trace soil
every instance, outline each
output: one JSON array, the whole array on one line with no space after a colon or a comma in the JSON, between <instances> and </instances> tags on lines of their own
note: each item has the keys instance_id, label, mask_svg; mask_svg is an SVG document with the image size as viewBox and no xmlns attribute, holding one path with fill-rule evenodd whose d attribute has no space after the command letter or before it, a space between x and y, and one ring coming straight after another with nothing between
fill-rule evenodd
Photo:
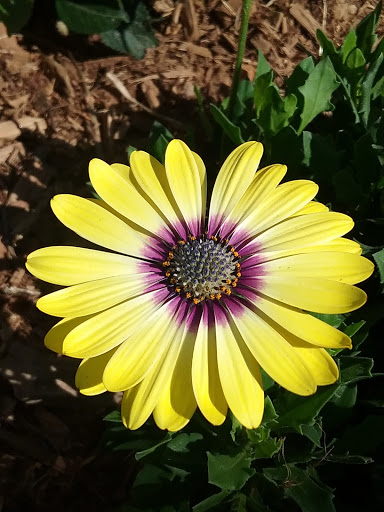
<instances>
[{"instance_id":1,"label":"soil","mask_svg":"<svg viewBox=\"0 0 384 512\"><path fill-rule=\"evenodd\" d=\"M154 120L159 120L178 136L183 137L189 128L198 124L194 86L198 86L205 102L219 102L229 94L240 20L241 0L184 0L157 0L152 3L158 21L155 26L159 45L147 51L145 58L140 62L129 56L114 54L101 45L97 37L61 36L49 22L45 27L37 14L22 35L7 36L5 27L0 25L0 198L1 204L0 283L1 322L0 327L0 446L0 511L17 511L27 506L29 511L107 510L126 501L136 468L131 455L126 458L112 454L94 455L103 427L102 419L119 401L118 394L91 398L80 397L74 386L74 375L78 362L49 352L43 345L44 334L57 320L40 313L35 307L36 299L53 288L28 275L24 266L26 255L35 249L50 245L79 244L79 240L59 224L50 210L49 201L53 194L66 192L89 196L87 163L95 155L109 161L126 162L128 145L145 149L148 134ZM319 46L315 38L316 29L320 28L339 45L347 32L375 7L375 2L356 0L294 0L257 0L253 4L242 76L254 80L258 48L263 52L281 82L308 53L319 55ZM116 78L123 83L127 99L116 86ZM384 33L384 23L381 19L379 34Z\"/></svg>"}]
</instances>

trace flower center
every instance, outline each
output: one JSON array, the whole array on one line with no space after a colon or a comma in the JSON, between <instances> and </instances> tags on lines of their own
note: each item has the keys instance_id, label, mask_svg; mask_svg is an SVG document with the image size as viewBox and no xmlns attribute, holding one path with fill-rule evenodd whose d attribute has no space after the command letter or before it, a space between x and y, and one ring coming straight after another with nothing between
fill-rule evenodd
<instances>
[{"instance_id":1,"label":"flower center","mask_svg":"<svg viewBox=\"0 0 384 512\"><path fill-rule=\"evenodd\" d=\"M241 275L240 258L234 247L228 244L228 240L213 236L209 238L203 235L199 237L190 237L186 240L181 240L172 248L163 264L166 276L177 293L183 293L196 304L206 299L220 299L223 293L227 295L231 295L231 289L237 285L238 279Z\"/></svg>"}]
</instances>

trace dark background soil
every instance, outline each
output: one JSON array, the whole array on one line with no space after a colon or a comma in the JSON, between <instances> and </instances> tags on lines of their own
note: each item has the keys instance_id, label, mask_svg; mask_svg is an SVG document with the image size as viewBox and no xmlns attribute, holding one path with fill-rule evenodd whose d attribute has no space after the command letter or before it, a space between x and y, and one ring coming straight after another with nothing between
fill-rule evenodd
<instances>
[{"instance_id":1,"label":"dark background soil","mask_svg":"<svg viewBox=\"0 0 384 512\"><path fill-rule=\"evenodd\" d=\"M154 120L167 115L166 126L181 138L191 126L198 130L194 84L198 87L206 101L218 102L229 94L240 20L240 0L177 1L157 0L151 4L159 21L155 24L159 46L148 50L144 60L114 54L100 44L97 37L60 36L46 13L37 11L23 34L7 37L5 27L0 25L0 195L1 214L0 269L0 448L0 511L49 511L106 510L127 500L129 485L138 470L132 457L111 454L95 457L95 450L104 426L101 418L119 402L119 396L80 397L74 387L74 375L78 362L49 352L43 345L44 334L56 321L35 309L36 299L52 288L27 274L24 265L26 255L39 247L79 242L54 217L48 205L53 194L67 192L88 196L87 162L95 156L111 161L125 162L127 146L146 149L148 134ZM375 7L376 2L357 0L272 0L268 2L254 1L243 68L243 78L254 79L259 48L275 70L279 84L309 52L318 56L319 46L315 38L316 28L321 28L339 45L347 32ZM107 76L108 71L121 80L132 99L126 100ZM383 33L384 22L380 20L379 33Z\"/></svg>"}]
</instances>

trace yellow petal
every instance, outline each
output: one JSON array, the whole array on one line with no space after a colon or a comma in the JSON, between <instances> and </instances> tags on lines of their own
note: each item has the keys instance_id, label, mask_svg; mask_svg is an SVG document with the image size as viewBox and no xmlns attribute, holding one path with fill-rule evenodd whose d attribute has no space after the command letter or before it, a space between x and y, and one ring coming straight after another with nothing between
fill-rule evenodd
<instances>
[{"instance_id":1,"label":"yellow petal","mask_svg":"<svg viewBox=\"0 0 384 512\"><path fill-rule=\"evenodd\" d=\"M355 254L344 252L318 252L320 253L301 254L280 258L261 265L268 275L279 276L283 278L290 277L301 279L307 277L322 278L350 284L356 284L366 279L373 273L374 267L373 263L367 259Z\"/></svg>"},{"instance_id":2,"label":"yellow petal","mask_svg":"<svg viewBox=\"0 0 384 512\"><path fill-rule=\"evenodd\" d=\"M149 321L152 314L156 311L159 306L155 298L157 292L152 292L126 301L114 307L96 315L81 324L70 332L64 340L62 352L67 355L78 358L83 358L94 357L106 352L117 346L121 343L140 327L142 326L144 321Z\"/></svg>"},{"instance_id":3,"label":"yellow petal","mask_svg":"<svg viewBox=\"0 0 384 512\"><path fill-rule=\"evenodd\" d=\"M151 369L141 382L124 393L121 409L122 420L125 426L130 429L134 430L140 427L148 418L153 411L163 392L169 385L182 343L184 327L183 325L169 333L169 339L168 346L157 363Z\"/></svg>"},{"instance_id":4,"label":"yellow petal","mask_svg":"<svg viewBox=\"0 0 384 512\"><path fill-rule=\"evenodd\" d=\"M257 171L250 185L234 208L229 214L226 219L223 226L222 231L226 233L231 230L232 225L239 223L253 213L253 212L276 188L287 172L287 166L276 164L264 168Z\"/></svg>"},{"instance_id":5,"label":"yellow petal","mask_svg":"<svg viewBox=\"0 0 384 512\"><path fill-rule=\"evenodd\" d=\"M279 186L243 221L238 226L238 230L231 239L231 243L236 244L245 236L248 238L253 237L262 232L286 219L310 201L317 194L318 186L313 182L306 180L298 180L285 183ZM247 235L242 235L244 231Z\"/></svg>"},{"instance_id":6,"label":"yellow petal","mask_svg":"<svg viewBox=\"0 0 384 512\"><path fill-rule=\"evenodd\" d=\"M123 177L112 167L100 159L92 159L89 165L89 175L93 186L99 196L115 210L128 219L154 234L159 234L162 230L166 230L167 226L163 220L157 212L127 179Z\"/></svg>"},{"instance_id":7,"label":"yellow petal","mask_svg":"<svg viewBox=\"0 0 384 512\"><path fill-rule=\"evenodd\" d=\"M354 224L351 218L343 214L335 212L323 213L305 215L289 219L267 230L257 237L257 241L260 246L260 253L267 254L271 252L294 250L327 242L343 235L352 229Z\"/></svg>"},{"instance_id":8,"label":"yellow petal","mask_svg":"<svg viewBox=\"0 0 384 512\"><path fill-rule=\"evenodd\" d=\"M339 349L344 348L351 348L352 344L350 339L347 335L324 322L301 310L278 302L259 294L254 302L261 311L267 316L297 337L301 338L309 343L323 347Z\"/></svg>"},{"instance_id":9,"label":"yellow petal","mask_svg":"<svg viewBox=\"0 0 384 512\"><path fill-rule=\"evenodd\" d=\"M263 280L262 289L262 293L279 301L301 309L320 313L337 314L346 313L359 308L365 303L367 298L365 292L360 289L345 283L323 279L307 277L301 278L284 276L284 277L270 275L267 279Z\"/></svg>"},{"instance_id":10,"label":"yellow petal","mask_svg":"<svg viewBox=\"0 0 384 512\"><path fill-rule=\"evenodd\" d=\"M138 294L142 293L147 286L145 279L148 278L148 274L141 274L134 276L116 276L80 284L56 291L40 298L37 303L37 307L42 311L53 316L72 317L90 315L102 311Z\"/></svg>"},{"instance_id":11,"label":"yellow petal","mask_svg":"<svg viewBox=\"0 0 384 512\"><path fill-rule=\"evenodd\" d=\"M108 362L116 350L114 349L99 356L82 360L76 373L75 382L76 386L83 395L92 396L98 395L106 391L102 378L105 367Z\"/></svg>"},{"instance_id":12,"label":"yellow petal","mask_svg":"<svg viewBox=\"0 0 384 512\"><path fill-rule=\"evenodd\" d=\"M194 152L192 152L192 154L195 160L198 169L200 181L201 190L202 204L202 220L205 219L206 210L207 190L207 178L205 165L202 159L199 155Z\"/></svg>"},{"instance_id":13,"label":"yellow petal","mask_svg":"<svg viewBox=\"0 0 384 512\"><path fill-rule=\"evenodd\" d=\"M234 321L249 350L260 365L270 377L283 387L294 393L305 396L312 394L316 391L316 384L308 368L289 343L270 324L267 317L260 311L250 309L245 307L242 311L232 315Z\"/></svg>"},{"instance_id":14,"label":"yellow petal","mask_svg":"<svg viewBox=\"0 0 384 512\"><path fill-rule=\"evenodd\" d=\"M199 408L208 421L214 425L221 425L225 420L227 413L227 403L224 396L218 372L216 334L215 329L208 329L208 311L206 307L198 329L194 349L192 365L192 373L193 387L195 395Z\"/></svg>"},{"instance_id":15,"label":"yellow petal","mask_svg":"<svg viewBox=\"0 0 384 512\"><path fill-rule=\"evenodd\" d=\"M183 229L180 233L180 223L182 223L183 217L170 188L164 166L153 157L144 151L135 151L130 155L131 170L133 178L132 182L138 187L146 199L153 207L157 207L167 220L179 233L181 238L185 238L186 233Z\"/></svg>"},{"instance_id":16,"label":"yellow petal","mask_svg":"<svg viewBox=\"0 0 384 512\"><path fill-rule=\"evenodd\" d=\"M225 321L223 317L216 318L217 357L219 373L224 395L229 407L234 415L241 424L250 429L257 428L260 424L262 419L264 407L264 396L261 376L258 364L253 356L248 349L242 337L234 326L233 322Z\"/></svg>"},{"instance_id":17,"label":"yellow petal","mask_svg":"<svg viewBox=\"0 0 384 512\"><path fill-rule=\"evenodd\" d=\"M138 273L139 266L137 261L132 258L118 254L77 247L65 246L56 246L39 249L33 252L28 256L26 264L27 270L40 279L55 284L68 286L99 279L120 275L128 275Z\"/></svg>"},{"instance_id":18,"label":"yellow petal","mask_svg":"<svg viewBox=\"0 0 384 512\"><path fill-rule=\"evenodd\" d=\"M196 236L200 233L202 213L202 194L199 168L191 151L186 144L179 140L174 139L167 146L165 157L165 166L170 188L188 226L192 234Z\"/></svg>"},{"instance_id":19,"label":"yellow petal","mask_svg":"<svg viewBox=\"0 0 384 512\"><path fill-rule=\"evenodd\" d=\"M175 315L170 314L169 303L163 305L151 316L149 324L145 323L143 328L138 328L117 350L105 369L103 380L106 387L109 391L123 391L132 387L142 380L148 372L158 361L168 346L170 338L175 327Z\"/></svg>"},{"instance_id":20,"label":"yellow petal","mask_svg":"<svg viewBox=\"0 0 384 512\"><path fill-rule=\"evenodd\" d=\"M188 423L196 409L197 403L193 392L191 372L193 349L196 336L196 332L187 332L185 334L171 379L168 385L163 391L153 412L153 416L156 423L159 428L171 431L178 431Z\"/></svg>"},{"instance_id":21,"label":"yellow petal","mask_svg":"<svg viewBox=\"0 0 384 512\"><path fill-rule=\"evenodd\" d=\"M325 349L314 347L298 339L293 340L292 338L288 338L288 340L291 344L295 352L304 360L306 365L313 376L317 385L330 385L337 381L339 374L338 368L335 362Z\"/></svg>"},{"instance_id":22,"label":"yellow petal","mask_svg":"<svg viewBox=\"0 0 384 512\"><path fill-rule=\"evenodd\" d=\"M120 176L126 180L126 181L131 182L130 175L131 175L131 171L129 166L122 164L118 163L114 163L110 165Z\"/></svg>"},{"instance_id":23,"label":"yellow petal","mask_svg":"<svg viewBox=\"0 0 384 512\"><path fill-rule=\"evenodd\" d=\"M44 343L47 348L57 353L63 353L63 344L66 337L73 329L93 316L92 314L91 316L71 318L64 318L52 327L47 333L44 340Z\"/></svg>"},{"instance_id":24,"label":"yellow petal","mask_svg":"<svg viewBox=\"0 0 384 512\"><path fill-rule=\"evenodd\" d=\"M238 147L228 156L220 170L213 189L209 213L209 234L215 234L224 219L228 216L247 189L253 179L263 153L263 148L262 143L251 141L243 144Z\"/></svg>"},{"instance_id":25,"label":"yellow petal","mask_svg":"<svg viewBox=\"0 0 384 512\"><path fill-rule=\"evenodd\" d=\"M361 255L362 249L359 244L349 239L343 238L336 238L336 239L317 245L313 245L306 247L299 247L295 249L291 249L278 251L273 251L263 252L263 262L296 254L307 254L321 252L342 252Z\"/></svg>"},{"instance_id":26,"label":"yellow petal","mask_svg":"<svg viewBox=\"0 0 384 512\"><path fill-rule=\"evenodd\" d=\"M328 212L329 210L330 209L323 204L319 202L315 201L311 201L291 216L292 217L311 214L316 213Z\"/></svg>"},{"instance_id":27,"label":"yellow petal","mask_svg":"<svg viewBox=\"0 0 384 512\"><path fill-rule=\"evenodd\" d=\"M138 232L134 230L121 220L94 202L76 196L65 194L54 196L51 202L51 206L54 213L61 222L76 233L86 239L94 243L112 250L133 256L142 257L143 251L145 247L145 240Z\"/></svg>"}]
</instances>

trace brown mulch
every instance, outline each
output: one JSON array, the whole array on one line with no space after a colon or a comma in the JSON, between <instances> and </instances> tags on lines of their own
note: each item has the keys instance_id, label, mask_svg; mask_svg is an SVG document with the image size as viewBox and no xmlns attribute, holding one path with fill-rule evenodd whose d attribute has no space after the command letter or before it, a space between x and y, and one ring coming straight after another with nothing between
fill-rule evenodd
<instances>
[{"instance_id":1,"label":"brown mulch","mask_svg":"<svg viewBox=\"0 0 384 512\"><path fill-rule=\"evenodd\" d=\"M80 397L73 386L77 362L49 352L43 345L44 333L56 322L35 309L37 297L53 288L30 277L24 267L25 257L31 251L47 245L78 243L75 237L60 225L49 209L49 200L56 193L69 192L87 196L87 162L94 156L125 162L128 145L144 149L153 120L161 120L181 138L189 127L198 124L194 86L198 87L206 101L219 102L229 94L240 20L241 0L155 0L152 5L160 20L156 25L159 46L148 50L142 62L125 55L113 55L102 46L97 38L63 37L49 28L35 33L30 26L23 35L7 37L4 26L0 26L0 200L1 207L0 274L0 422L0 511L16 511L25 506L30 510L111 510L109 500L113 495L113 504L124 503L136 469L133 459L111 454L95 457L95 448L103 428L102 417L116 406L119 396ZM361 0L326 0L315 2L308 0L257 0L253 5L243 72L244 78L254 80L258 48L263 52L279 78L284 79L309 52L318 55L319 46L314 35L319 27L339 45L350 28L374 8L375 3ZM129 94L129 100L117 90L115 77L122 82ZM378 30L383 33L383 19Z\"/></svg>"}]
</instances>

